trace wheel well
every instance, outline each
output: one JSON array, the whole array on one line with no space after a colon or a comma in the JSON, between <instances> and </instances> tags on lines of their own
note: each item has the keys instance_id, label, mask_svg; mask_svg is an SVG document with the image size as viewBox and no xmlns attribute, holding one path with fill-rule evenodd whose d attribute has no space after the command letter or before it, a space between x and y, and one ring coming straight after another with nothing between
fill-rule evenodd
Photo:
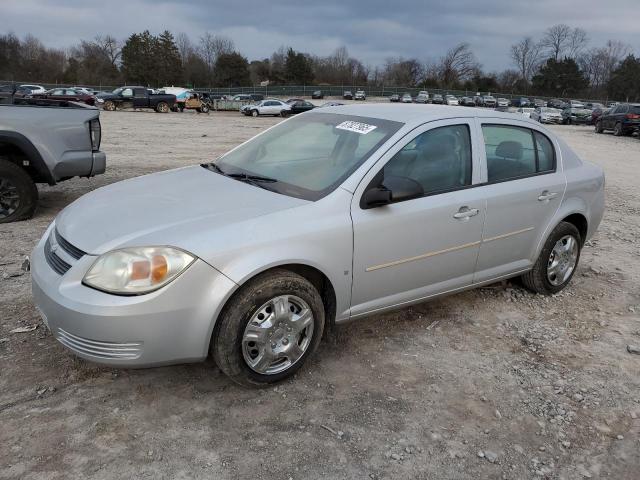
<instances>
[{"instance_id":1,"label":"wheel well","mask_svg":"<svg viewBox=\"0 0 640 480\"><path fill-rule=\"evenodd\" d=\"M588 223L586 218L582 214L576 213L566 217L562 221L570 223L574 225L579 231L582 243L586 242L586 237L588 230Z\"/></svg>"},{"instance_id":2,"label":"wheel well","mask_svg":"<svg viewBox=\"0 0 640 480\"><path fill-rule=\"evenodd\" d=\"M0 141L0 159L4 159L18 166L27 172L34 182L39 181L38 174L31 161L24 151L21 148L14 144ZM24 162L29 162L29 165L25 165Z\"/></svg>"}]
</instances>

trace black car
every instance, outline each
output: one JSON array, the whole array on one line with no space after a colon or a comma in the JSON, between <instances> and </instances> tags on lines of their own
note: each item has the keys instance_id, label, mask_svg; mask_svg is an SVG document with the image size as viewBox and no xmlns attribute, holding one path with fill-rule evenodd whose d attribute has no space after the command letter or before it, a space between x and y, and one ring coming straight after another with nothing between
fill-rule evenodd
<instances>
[{"instance_id":1,"label":"black car","mask_svg":"<svg viewBox=\"0 0 640 480\"><path fill-rule=\"evenodd\" d=\"M562 123L566 125L577 124L586 124L590 121L591 117L591 110L587 109L582 106L568 106L561 112L562 118Z\"/></svg>"},{"instance_id":2,"label":"black car","mask_svg":"<svg viewBox=\"0 0 640 480\"><path fill-rule=\"evenodd\" d=\"M389 97L389 101L395 103L400 102L400 96L397 94L393 94Z\"/></svg>"},{"instance_id":3,"label":"black car","mask_svg":"<svg viewBox=\"0 0 640 480\"><path fill-rule=\"evenodd\" d=\"M315 108L315 105L307 101L302 100L291 103L287 102L291 105L291 110L288 112L291 114L296 114L305 112Z\"/></svg>"},{"instance_id":4,"label":"black car","mask_svg":"<svg viewBox=\"0 0 640 480\"><path fill-rule=\"evenodd\" d=\"M343 99L348 100L352 100L353 98L353 93L350 91L344 91L343 95Z\"/></svg>"},{"instance_id":5,"label":"black car","mask_svg":"<svg viewBox=\"0 0 640 480\"><path fill-rule=\"evenodd\" d=\"M529 107L533 107L534 105L528 98L524 97L520 97L512 100L512 106L518 107L520 108Z\"/></svg>"},{"instance_id":6,"label":"black car","mask_svg":"<svg viewBox=\"0 0 640 480\"><path fill-rule=\"evenodd\" d=\"M301 98L289 98L284 102L291 105L297 102L302 102L305 100Z\"/></svg>"},{"instance_id":7,"label":"black car","mask_svg":"<svg viewBox=\"0 0 640 480\"><path fill-rule=\"evenodd\" d=\"M550 108L565 109L566 105L564 101L560 99L552 99L547 102L546 106Z\"/></svg>"},{"instance_id":8,"label":"black car","mask_svg":"<svg viewBox=\"0 0 640 480\"><path fill-rule=\"evenodd\" d=\"M614 107L607 113L602 114L596 121L594 130L598 133L602 133L606 130L612 130L615 136L630 135L635 131L640 130L640 104L636 103L632 104L619 104Z\"/></svg>"},{"instance_id":9,"label":"black car","mask_svg":"<svg viewBox=\"0 0 640 480\"><path fill-rule=\"evenodd\" d=\"M323 99L324 97L324 95L322 91L321 90L317 90L313 92L311 96L312 99Z\"/></svg>"},{"instance_id":10,"label":"black car","mask_svg":"<svg viewBox=\"0 0 640 480\"><path fill-rule=\"evenodd\" d=\"M442 95L440 94L434 94L432 98L432 103L435 104L442 104L444 103L444 99Z\"/></svg>"},{"instance_id":11,"label":"black car","mask_svg":"<svg viewBox=\"0 0 640 480\"><path fill-rule=\"evenodd\" d=\"M541 99L534 99L533 101L534 107L538 108L539 107L545 107L547 106L547 102L545 100Z\"/></svg>"}]
</instances>

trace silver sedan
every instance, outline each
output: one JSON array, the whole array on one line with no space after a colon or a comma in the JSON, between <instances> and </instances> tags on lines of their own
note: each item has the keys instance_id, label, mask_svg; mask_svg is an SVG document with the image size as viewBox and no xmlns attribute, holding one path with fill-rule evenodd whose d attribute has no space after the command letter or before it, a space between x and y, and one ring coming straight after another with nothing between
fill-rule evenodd
<instances>
[{"instance_id":1,"label":"silver sedan","mask_svg":"<svg viewBox=\"0 0 640 480\"><path fill-rule=\"evenodd\" d=\"M54 336L79 357L114 366L145 366L200 361L211 355L224 373L243 385L265 385L291 376L315 352L325 330L349 321L519 275L528 289L546 296L560 291L570 282L578 264L581 248L597 229L604 211L603 170L580 159L565 143L538 123L506 113L462 107L376 105L329 106L283 121L212 162L123 181L91 192L64 209L49 227L31 255L34 302Z\"/></svg>"}]
</instances>

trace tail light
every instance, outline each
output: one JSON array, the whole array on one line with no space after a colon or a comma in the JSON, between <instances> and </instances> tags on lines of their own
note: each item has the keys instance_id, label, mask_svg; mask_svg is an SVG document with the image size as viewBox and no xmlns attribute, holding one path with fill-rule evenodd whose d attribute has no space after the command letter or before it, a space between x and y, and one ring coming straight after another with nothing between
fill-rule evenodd
<instances>
[{"instance_id":1,"label":"tail light","mask_svg":"<svg viewBox=\"0 0 640 480\"><path fill-rule=\"evenodd\" d=\"M96 118L90 121L90 135L92 147L92 151L98 151L100 147L101 139L101 125L99 120L100 119Z\"/></svg>"},{"instance_id":2,"label":"tail light","mask_svg":"<svg viewBox=\"0 0 640 480\"><path fill-rule=\"evenodd\" d=\"M640 119L640 114L628 113L630 114L626 114L626 118L629 119Z\"/></svg>"}]
</instances>

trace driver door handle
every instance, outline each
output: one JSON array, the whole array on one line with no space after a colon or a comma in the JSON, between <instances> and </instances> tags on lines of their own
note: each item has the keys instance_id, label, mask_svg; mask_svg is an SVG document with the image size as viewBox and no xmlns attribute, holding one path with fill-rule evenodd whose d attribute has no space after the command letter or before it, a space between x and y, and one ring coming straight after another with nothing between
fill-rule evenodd
<instances>
[{"instance_id":1,"label":"driver door handle","mask_svg":"<svg viewBox=\"0 0 640 480\"><path fill-rule=\"evenodd\" d=\"M547 201L556 197L559 194L556 192L549 192L548 190L544 190L538 198L538 201Z\"/></svg>"},{"instance_id":2,"label":"driver door handle","mask_svg":"<svg viewBox=\"0 0 640 480\"><path fill-rule=\"evenodd\" d=\"M458 212L453 215L454 218L460 220L465 220L476 215L478 215L479 211L479 209L475 208L470 208L466 206L462 206L458 211Z\"/></svg>"}]
</instances>

